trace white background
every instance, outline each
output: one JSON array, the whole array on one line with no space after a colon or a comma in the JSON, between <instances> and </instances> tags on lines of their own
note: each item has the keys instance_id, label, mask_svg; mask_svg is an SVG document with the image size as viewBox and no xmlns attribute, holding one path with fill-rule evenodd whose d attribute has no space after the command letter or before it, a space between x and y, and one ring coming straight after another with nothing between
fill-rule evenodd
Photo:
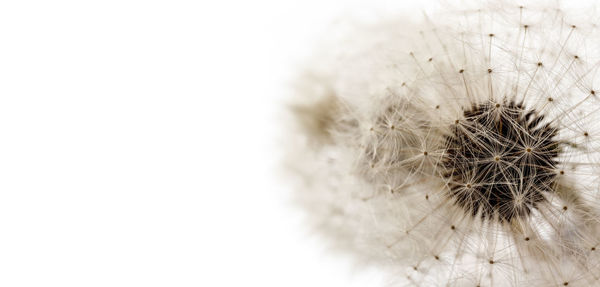
<instances>
[{"instance_id":1,"label":"white background","mask_svg":"<svg viewBox=\"0 0 600 287\"><path fill-rule=\"evenodd\" d=\"M358 272L340 256L331 256L320 246L320 241L302 228L301 215L287 203L288 186L277 178L279 141L276 125L294 65L310 54L310 49L335 18L348 13L408 7L408 2L396 1L185 1L104 1L3 1L0 5L0 286L373 286L382 280L376 272Z\"/></svg>"}]
</instances>

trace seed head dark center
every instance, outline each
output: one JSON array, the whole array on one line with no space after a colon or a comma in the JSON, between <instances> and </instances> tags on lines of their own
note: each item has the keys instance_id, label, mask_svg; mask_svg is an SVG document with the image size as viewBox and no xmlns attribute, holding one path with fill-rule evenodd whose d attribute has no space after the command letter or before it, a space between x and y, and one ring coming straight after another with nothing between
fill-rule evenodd
<instances>
[{"instance_id":1,"label":"seed head dark center","mask_svg":"<svg viewBox=\"0 0 600 287\"><path fill-rule=\"evenodd\" d=\"M455 203L473 216L479 215L488 218L497 216L499 220L510 221L514 218L526 216L541 202L545 199L544 193L551 192L555 189L557 158L559 154L559 146L556 140L557 129L544 122L544 116L527 109L523 105L511 102L501 105L492 103L475 105L464 111L464 120L453 126L453 133L446 138L446 152L442 163L447 171L445 175L449 180L449 195Z\"/></svg>"}]
</instances>

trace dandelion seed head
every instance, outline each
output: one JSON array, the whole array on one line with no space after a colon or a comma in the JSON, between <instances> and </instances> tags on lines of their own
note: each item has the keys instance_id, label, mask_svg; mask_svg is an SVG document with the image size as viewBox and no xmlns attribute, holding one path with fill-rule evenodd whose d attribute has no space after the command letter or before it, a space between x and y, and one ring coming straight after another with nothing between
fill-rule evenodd
<instances>
[{"instance_id":1,"label":"dandelion seed head","mask_svg":"<svg viewBox=\"0 0 600 287\"><path fill-rule=\"evenodd\" d=\"M596 92L600 83L600 29L596 9L575 11L554 3L529 3L521 5L507 1L464 2L440 12L427 12L422 22L409 22L399 18L353 27L348 37L336 38L299 78L293 105L293 128L288 129L290 140L288 163L297 181L297 201L306 209L311 226L328 237L332 247L354 254L359 262L380 266L400 286L600 286L600 253L595 250L600 241L600 105Z\"/></svg>"}]
</instances>

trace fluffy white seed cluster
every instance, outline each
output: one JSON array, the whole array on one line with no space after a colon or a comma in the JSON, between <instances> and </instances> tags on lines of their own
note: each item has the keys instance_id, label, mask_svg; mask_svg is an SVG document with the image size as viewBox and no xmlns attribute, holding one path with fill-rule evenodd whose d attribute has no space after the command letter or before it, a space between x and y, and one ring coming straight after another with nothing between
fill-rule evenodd
<instances>
[{"instance_id":1,"label":"fluffy white seed cluster","mask_svg":"<svg viewBox=\"0 0 600 287\"><path fill-rule=\"evenodd\" d=\"M600 29L597 25L600 15L592 9L569 11L557 4L538 5L503 2L479 2L471 7L462 6L429 15L419 24L395 20L357 29L339 41L306 71L298 86L294 109L296 124L289 155L289 164L298 176L298 200L303 204L316 228L333 238L333 246L354 252L360 259L389 268L393 282L406 286L600 286L600 73Z\"/></svg>"}]
</instances>

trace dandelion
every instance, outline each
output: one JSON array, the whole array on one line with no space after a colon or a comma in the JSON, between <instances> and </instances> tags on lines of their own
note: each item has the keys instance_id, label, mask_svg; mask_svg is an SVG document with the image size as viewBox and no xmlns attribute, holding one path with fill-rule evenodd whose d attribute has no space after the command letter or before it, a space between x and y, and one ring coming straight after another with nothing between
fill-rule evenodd
<instances>
[{"instance_id":1,"label":"dandelion","mask_svg":"<svg viewBox=\"0 0 600 287\"><path fill-rule=\"evenodd\" d=\"M298 128L288 161L299 177L298 199L306 208L315 227L329 236L336 247L352 252L360 259L388 270L393 281L402 286L600 286L600 129L600 100L599 95L600 33L594 8L579 12L557 6L516 4L511 2L484 2L472 7L461 6L426 16L422 23L415 24L400 20L384 21L356 31L345 40L339 40L338 49L319 61L319 69L309 69L300 82L294 112Z\"/></svg>"}]
</instances>

